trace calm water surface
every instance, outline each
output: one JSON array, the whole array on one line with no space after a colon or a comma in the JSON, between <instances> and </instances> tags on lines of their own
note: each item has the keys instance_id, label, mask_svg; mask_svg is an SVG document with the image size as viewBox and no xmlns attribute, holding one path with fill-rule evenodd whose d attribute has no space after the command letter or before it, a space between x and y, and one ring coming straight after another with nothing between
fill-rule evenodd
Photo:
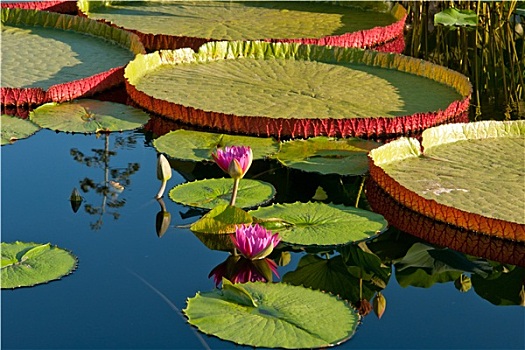
<instances>
[{"instance_id":1,"label":"calm water surface","mask_svg":"<svg viewBox=\"0 0 525 350\"><path fill-rule=\"evenodd\" d=\"M79 258L78 270L61 280L30 288L2 291L2 349L200 349L204 347L196 333L179 313L139 278L146 280L180 310L186 307L186 300L197 292L214 289L214 281L207 276L211 270L226 259L229 253L210 250L187 229L175 227L193 223L198 217L183 218L188 209L165 198L166 206L172 217L171 226L162 238L157 237L154 223L160 205L153 199L160 185L156 177L156 152L141 131L109 135L109 149L117 153L110 160L110 168L123 171L133 162L135 172L125 179L119 179L125 188L122 193L108 196L104 214L89 214L84 207L85 203L99 210L103 203L103 196L92 189L82 195L85 199L77 214L72 211L69 199L72 190L88 177L94 185L104 183L104 169L95 166L89 167L72 159L71 150L78 150L86 156L94 156L92 149L105 149L105 136L97 138L93 135L74 135L42 130L32 137L1 148L2 204L1 238L3 242L19 241L49 242L70 250ZM372 313L365 317L354 337L337 348L344 349L525 349L525 308L517 306L495 306L472 290L461 294L451 283L437 284L428 289L412 287L401 288L393 275L383 293L387 300L387 310L380 320ZM229 342L201 335L210 349L227 349L242 348ZM290 264L279 268L280 275L295 269L301 255L294 253ZM175 172L167 189L187 180ZM120 208L111 208L107 203L116 203Z\"/></svg>"}]
</instances>

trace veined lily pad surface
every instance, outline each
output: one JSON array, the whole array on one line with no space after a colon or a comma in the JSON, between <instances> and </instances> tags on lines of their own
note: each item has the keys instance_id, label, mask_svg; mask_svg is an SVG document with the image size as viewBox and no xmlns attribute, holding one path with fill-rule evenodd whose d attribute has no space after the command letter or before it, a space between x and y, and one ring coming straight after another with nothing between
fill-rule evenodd
<instances>
[{"instance_id":1,"label":"veined lily pad surface","mask_svg":"<svg viewBox=\"0 0 525 350\"><path fill-rule=\"evenodd\" d=\"M406 12L401 6L395 6L390 12L390 6L384 2L367 3L347 2L329 3L325 2L255 1L243 2L205 1L93 1L83 0L78 2L79 9L89 18L105 21L119 27L134 31L139 35L149 50L168 49L187 47L195 49L206 41L231 40L259 40L294 41L312 44L363 47L375 46L402 36Z\"/></svg>"},{"instance_id":2,"label":"veined lily pad surface","mask_svg":"<svg viewBox=\"0 0 525 350\"><path fill-rule=\"evenodd\" d=\"M58 247L48 244L44 244L21 242L17 242L10 243L1 242L1 288L3 289L32 286L38 284L49 282L49 281L59 279L65 275L69 274L76 268L77 260L75 256L69 252Z\"/></svg>"},{"instance_id":3,"label":"veined lily pad surface","mask_svg":"<svg viewBox=\"0 0 525 350\"><path fill-rule=\"evenodd\" d=\"M126 31L108 26L86 18L44 11L2 8L2 50L1 103L8 105L32 104L36 105L52 101L64 101L83 96L88 96L123 82L123 68L136 54L145 52L137 36Z\"/></svg>"},{"instance_id":4,"label":"veined lily pad surface","mask_svg":"<svg viewBox=\"0 0 525 350\"><path fill-rule=\"evenodd\" d=\"M525 201L525 191L523 175L525 171L523 156L525 152L525 120L503 122L489 121L461 124L452 124L429 129L423 132L421 145L416 139L402 138L370 151L370 173L374 181L395 199L408 208L436 220L452 224L458 227L516 241L525 241Z\"/></svg>"},{"instance_id":5,"label":"veined lily pad surface","mask_svg":"<svg viewBox=\"0 0 525 350\"><path fill-rule=\"evenodd\" d=\"M7 115L1 115L1 145L9 144L19 139L22 139L30 136L40 129L39 126L27 120Z\"/></svg>"},{"instance_id":6,"label":"veined lily pad surface","mask_svg":"<svg viewBox=\"0 0 525 350\"><path fill-rule=\"evenodd\" d=\"M222 178L220 179L205 179L181 184L170 190L169 197L175 202L191 206L207 209L212 209L218 205L229 204L234 181L230 178ZM263 204L271 200L275 194L275 189L273 185L262 181L247 179L240 180L236 202L236 206L240 208L248 208Z\"/></svg>"},{"instance_id":7,"label":"veined lily pad surface","mask_svg":"<svg viewBox=\"0 0 525 350\"><path fill-rule=\"evenodd\" d=\"M149 120L149 115L142 110L129 106L117 103L86 99L58 104L53 102L43 105L37 108L30 113L30 119L41 127L59 131L70 132L90 133L103 132L110 132L136 129L144 125Z\"/></svg>"},{"instance_id":8,"label":"veined lily pad surface","mask_svg":"<svg viewBox=\"0 0 525 350\"><path fill-rule=\"evenodd\" d=\"M214 335L222 339L231 341L237 344L258 347L299 349L304 348L321 348L339 344L349 339L356 331L360 318L354 309L346 302L330 294L302 287L279 283L250 282L242 284L235 284L223 279L223 287L209 292L201 292L188 300L187 308L183 310L190 323L204 333Z\"/></svg>"},{"instance_id":9,"label":"veined lily pad surface","mask_svg":"<svg viewBox=\"0 0 525 350\"><path fill-rule=\"evenodd\" d=\"M333 136L337 137L360 136L378 136L407 133L438 124L467 113L471 89L467 78L446 68L405 56L357 49L280 43L252 42L214 42L203 45L196 54L190 49L157 52L146 55L139 55L125 69L127 91L136 103L146 109L175 120L196 125L234 132L268 136L289 137Z\"/></svg>"},{"instance_id":10,"label":"veined lily pad surface","mask_svg":"<svg viewBox=\"0 0 525 350\"><path fill-rule=\"evenodd\" d=\"M217 148L221 148L227 146L248 146L252 149L253 155L253 159L263 159L277 152L279 143L275 140L271 138L262 138L238 135L231 135L196 131L184 130L180 129L165 134L154 140L153 144L157 151L176 159L192 161L212 161L213 159L211 155Z\"/></svg>"},{"instance_id":11,"label":"veined lily pad surface","mask_svg":"<svg viewBox=\"0 0 525 350\"><path fill-rule=\"evenodd\" d=\"M353 138L349 139L332 139L325 137L316 137L303 140L294 140L283 142L279 151L274 157L285 166L309 172L315 172L323 174L358 175L362 175L368 171L368 159L367 155L370 150L379 147L380 143L366 140Z\"/></svg>"},{"instance_id":12,"label":"veined lily pad surface","mask_svg":"<svg viewBox=\"0 0 525 350\"><path fill-rule=\"evenodd\" d=\"M356 208L315 202L303 203L298 202L290 204L275 204L268 207L264 207L248 212L261 224L274 232L278 232L282 242L296 245L313 246L323 246L342 245L370 238L386 229L387 223L382 215Z\"/></svg>"}]
</instances>

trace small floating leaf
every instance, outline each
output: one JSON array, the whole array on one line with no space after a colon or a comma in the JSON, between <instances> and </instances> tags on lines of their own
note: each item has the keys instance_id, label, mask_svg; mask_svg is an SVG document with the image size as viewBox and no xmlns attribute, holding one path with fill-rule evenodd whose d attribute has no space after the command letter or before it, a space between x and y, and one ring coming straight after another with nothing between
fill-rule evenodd
<instances>
[{"instance_id":1,"label":"small floating leaf","mask_svg":"<svg viewBox=\"0 0 525 350\"><path fill-rule=\"evenodd\" d=\"M473 26L477 26L478 22L478 18L476 12L472 10L462 9L458 9L450 7L434 15L434 25L440 24L446 26L454 26L458 27Z\"/></svg>"},{"instance_id":2,"label":"small floating leaf","mask_svg":"<svg viewBox=\"0 0 525 350\"><path fill-rule=\"evenodd\" d=\"M245 224L249 224L253 221L251 215L241 209L234 206L226 205L219 205L206 214L196 222L190 226L191 231L199 233L221 234L228 233L235 233L235 225Z\"/></svg>"},{"instance_id":3,"label":"small floating leaf","mask_svg":"<svg viewBox=\"0 0 525 350\"><path fill-rule=\"evenodd\" d=\"M21 139L26 138L32 135L41 128L39 126L27 120L7 115L1 115L1 145L4 145L12 143L17 140Z\"/></svg>"},{"instance_id":4,"label":"small floating leaf","mask_svg":"<svg viewBox=\"0 0 525 350\"><path fill-rule=\"evenodd\" d=\"M189 323L197 327L201 332L214 335L222 339L243 345L272 348L317 348L340 344L353 336L359 323L360 317L346 302L332 295L300 286L295 286L279 283L250 282L241 285L243 292L247 293L257 306L251 306L224 296L224 291L218 290L207 292L201 292L188 300L187 308L182 311L188 317ZM233 287L239 286L235 283Z\"/></svg>"},{"instance_id":5,"label":"small floating leaf","mask_svg":"<svg viewBox=\"0 0 525 350\"><path fill-rule=\"evenodd\" d=\"M343 245L350 242L364 240L386 229L387 224L382 215L356 208L316 202L302 203L297 202L292 204L277 204L267 207L260 208L249 212L252 216L256 217L260 224L266 226L264 221L270 219L270 226L277 218L289 224L280 229L271 228L278 233L283 242L301 245Z\"/></svg>"},{"instance_id":6,"label":"small floating leaf","mask_svg":"<svg viewBox=\"0 0 525 350\"><path fill-rule=\"evenodd\" d=\"M362 175L368 171L368 160L367 155L369 151L380 146L377 142L359 139L357 138L339 139L324 137L315 137L304 140L293 140L282 143L279 152L273 156L285 166L309 172L315 172L323 174L358 175Z\"/></svg>"},{"instance_id":7,"label":"small floating leaf","mask_svg":"<svg viewBox=\"0 0 525 350\"><path fill-rule=\"evenodd\" d=\"M149 120L149 115L142 110L129 106L117 103L86 99L59 104L55 103L47 103L37 108L30 113L30 119L37 124L44 128L67 132L91 133L102 132L110 132L136 129L144 125Z\"/></svg>"},{"instance_id":8,"label":"small floating leaf","mask_svg":"<svg viewBox=\"0 0 525 350\"><path fill-rule=\"evenodd\" d=\"M234 181L230 178L222 178L220 179L207 179L181 184L173 188L169 193L169 197L175 202L191 206L208 209L212 209L218 205L223 204L229 204L232 193ZM248 208L263 204L271 200L274 196L276 191L272 184L261 181L248 179L242 179L239 184L239 189L237 194L236 205L241 208Z\"/></svg>"},{"instance_id":9,"label":"small floating leaf","mask_svg":"<svg viewBox=\"0 0 525 350\"><path fill-rule=\"evenodd\" d=\"M253 159L263 159L278 151L278 142L271 138L265 138L222 134L185 130L179 129L166 134L154 140L153 144L158 152L162 152L175 159L195 161L213 161L211 154L218 148L228 146L248 146L252 149L253 155Z\"/></svg>"},{"instance_id":10,"label":"small floating leaf","mask_svg":"<svg viewBox=\"0 0 525 350\"><path fill-rule=\"evenodd\" d=\"M23 242L6 243L2 242L1 247L2 266L1 269L1 288L4 289L30 286L58 279L70 273L76 268L77 260L75 256L66 250L59 248L48 243L46 244L29 243Z\"/></svg>"}]
</instances>

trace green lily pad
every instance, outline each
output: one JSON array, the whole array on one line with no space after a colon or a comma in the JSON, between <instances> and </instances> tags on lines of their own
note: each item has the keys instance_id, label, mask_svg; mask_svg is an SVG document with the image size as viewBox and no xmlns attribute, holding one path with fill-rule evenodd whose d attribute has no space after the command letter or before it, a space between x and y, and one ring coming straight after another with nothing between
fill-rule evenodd
<instances>
[{"instance_id":1,"label":"green lily pad","mask_svg":"<svg viewBox=\"0 0 525 350\"><path fill-rule=\"evenodd\" d=\"M298 349L299 348L320 348L339 344L347 340L355 334L360 318L354 309L346 302L332 295L303 287L279 283L252 282L241 284L235 284L223 279L223 289L199 293L188 300L187 306L183 311L191 324L195 326L202 332L242 345L257 347Z\"/></svg>"},{"instance_id":2,"label":"green lily pad","mask_svg":"<svg viewBox=\"0 0 525 350\"><path fill-rule=\"evenodd\" d=\"M63 249L48 243L44 244L21 242L18 241L13 243L1 243L1 278L0 283L2 289L10 289L20 287L28 287L58 279L71 273L77 267L77 258L71 253Z\"/></svg>"},{"instance_id":3,"label":"green lily pad","mask_svg":"<svg viewBox=\"0 0 525 350\"><path fill-rule=\"evenodd\" d=\"M282 242L300 245L316 245L321 246L342 245L366 239L386 229L387 224L382 215L356 208L316 202L301 203L297 202L292 204L277 204L267 207L263 207L249 212L260 224L273 231L278 232Z\"/></svg>"},{"instance_id":4,"label":"green lily pad","mask_svg":"<svg viewBox=\"0 0 525 350\"><path fill-rule=\"evenodd\" d=\"M250 214L237 207L225 204L223 205L219 205L206 214L200 219L190 226L190 230L195 233L208 234L219 234L234 233L236 225L252 223L252 218Z\"/></svg>"},{"instance_id":5,"label":"green lily pad","mask_svg":"<svg viewBox=\"0 0 525 350\"><path fill-rule=\"evenodd\" d=\"M368 159L367 155L370 150L380 146L378 142L364 140L356 138L344 139L337 139L325 137L315 137L304 140L293 140L281 143L281 147L279 152L273 156L285 166L309 172L315 172L323 174L358 175L362 175L368 171Z\"/></svg>"},{"instance_id":6,"label":"green lily pad","mask_svg":"<svg viewBox=\"0 0 525 350\"><path fill-rule=\"evenodd\" d=\"M264 138L223 134L185 130L180 129L168 133L154 140L153 144L158 152L167 154L169 156L176 159L194 161L212 161L212 153L218 148L228 146L248 146L252 149L253 155L253 159L263 159L277 152L279 143L272 138Z\"/></svg>"},{"instance_id":7,"label":"green lily pad","mask_svg":"<svg viewBox=\"0 0 525 350\"><path fill-rule=\"evenodd\" d=\"M44 128L67 132L91 133L100 132L110 132L136 129L144 125L149 120L149 115L141 110L133 107L117 103L95 100L83 99L59 104L55 103L47 103L31 111L30 118L33 122Z\"/></svg>"},{"instance_id":8,"label":"green lily pad","mask_svg":"<svg viewBox=\"0 0 525 350\"><path fill-rule=\"evenodd\" d=\"M471 26L477 26L478 22L476 11L463 9L457 9L452 7L444 10L434 15L434 25L440 24L446 26L454 26L458 27Z\"/></svg>"},{"instance_id":9,"label":"green lily pad","mask_svg":"<svg viewBox=\"0 0 525 350\"><path fill-rule=\"evenodd\" d=\"M466 229L516 241L525 241L525 210L523 178L525 167L522 157L525 152L525 120L503 122L493 121L445 125L425 130L422 135L422 145L418 140L410 138L402 138L370 151L370 174L374 181L397 201L406 207L428 217Z\"/></svg>"},{"instance_id":10,"label":"green lily pad","mask_svg":"<svg viewBox=\"0 0 525 350\"><path fill-rule=\"evenodd\" d=\"M230 178L223 178L219 179L207 179L181 184L170 190L169 197L174 201L185 205L208 209L212 209L218 205L225 204L229 204L231 197L233 185L234 181ZM239 187L235 205L241 208L249 208L266 203L274 197L276 191L272 184L261 181L248 179L242 179L239 183Z\"/></svg>"},{"instance_id":11,"label":"green lily pad","mask_svg":"<svg viewBox=\"0 0 525 350\"><path fill-rule=\"evenodd\" d=\"M27 120L7 115L1 115L1 145L9 144L19 139L26 138L30 136L40 129L37 125Z\"/></svg>"},{"instance_id":12,"label":"green lily pad","mask_svg":"<svg viewBox=\"0 0 525 350\"><path fill-rule=\"evenodd\" d=\"M166 50L136 57L125 69L127 92L138 105L171 119L230 132L293 138L325 135L340 137L402 133L443 122L466 111L471 90L471 86L465 76L436 65L404 56L349 48L262 42L214 42L203 44L197 53L190 49Z\"/></svg>"}]
</instances>

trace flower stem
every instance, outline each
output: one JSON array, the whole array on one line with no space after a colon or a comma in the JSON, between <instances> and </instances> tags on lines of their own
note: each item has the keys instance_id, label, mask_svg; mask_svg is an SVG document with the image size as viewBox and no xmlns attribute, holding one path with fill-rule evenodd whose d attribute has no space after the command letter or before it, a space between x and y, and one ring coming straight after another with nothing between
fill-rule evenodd
<instances>
[{"instance_id":1,"label":"flower stem","mask_svg":"<svg viewBox=\"0 0 525 350\"><path fill-rule=\"evenodd\" d=\"M163 195L166 187L167 181L162 181L161 187L160 188L155 198L158 199L162 198Z\"/></svg>"},{"instance_id":2,"label":"flower stem","mask_svg":"<svg viewBox=\"0 0 525 350\"><path fill-rule=\"evenodd\" d=\"M241 178L237 178L235 179L234 180L234 184L232 192L232 194L230 202L230 206L234 206L235 204L236 199L239 185L240 179Z\"/></svg>"}]
</instances>

